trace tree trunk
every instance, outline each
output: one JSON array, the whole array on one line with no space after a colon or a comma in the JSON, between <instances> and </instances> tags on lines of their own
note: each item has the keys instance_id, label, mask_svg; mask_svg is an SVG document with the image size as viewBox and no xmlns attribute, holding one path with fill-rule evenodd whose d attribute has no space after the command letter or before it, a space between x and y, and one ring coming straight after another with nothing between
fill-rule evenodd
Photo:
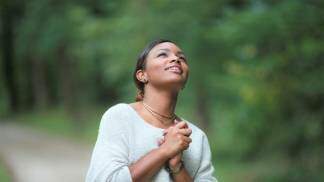
<instances>
[{"instance_id":1,"label":"tree trunk","mask_svg":"<svg viewBox=\"0 0 324 182\"><path fill-rule=\"evenodd\" d=\"M207 132L209 128L210 118L210 111L208 101L208 94L204 85L200 84L198 84L196 88L196 100L197 98L196 104L196 108L198 120L200 126L203 130Z\"/></svg>"},{"instance_id":2,"label":"tree trunk","mask_svg":"<svg viewBox=\"0 0 324 182\"><path fill-rule=\"evenodd\" d=\"M34 95L33 97L35 100L35 105L37 109L43 109L47 107L49 103L49 95L48 88L46 80L46 66L43 60L39 60L39 59L34 57L31 61L32 65L32 86Z\"/></svg>"},{"instance_id":3,"label":"tree trunk","mask_svg":"<svg viewBox=\"0 0 324 182\"><path fill-rule=\"evenodd\" d=\"M2 31L2 36L1 40L3 53L2 53L4 80L4 84L7 90L9 98L9 112L17 112L19 109L19 102L17 85L15 72L14 61L14 48L13 50L14 44L13 30L14 28L13 19L13 15L14 11L9 6L4 3L1 13Z\"/></svg>"},{"instance_id":4,"label":"tree trunk","mask_svg":"<svg viewBox=\"0 0 324 182\"><path fill-rule=\"evenodd\" d=\"M58 58L59 78L59 82L60 96L63 101L63 104L66 109L66 110L70 115L72 118L73 123L74 121L74 127L77 131L81 131L83 128L83 124L82 117L80 111L79 112L80 107L78 107L78 92L76 88L76 82L75 73L76 67L71 60L66 51L66 45L62 45L58 50ZM81 89L83 88L78 88Z\"/></svg>"}]
</instances>

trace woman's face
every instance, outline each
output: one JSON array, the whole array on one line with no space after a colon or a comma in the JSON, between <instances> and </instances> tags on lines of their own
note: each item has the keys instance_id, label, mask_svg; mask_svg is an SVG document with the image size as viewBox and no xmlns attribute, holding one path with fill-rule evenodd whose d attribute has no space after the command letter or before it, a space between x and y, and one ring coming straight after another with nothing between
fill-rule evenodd
<instances>
[{"instance_id":1,"label":"woman's face","mask_svg":"<svg viewBox=\"0 0 324 182\"><path fill-rule=\"evenodd\" d=\"M144 75L148 81L148 83L160 88L174 88L180 90L184 85L188 79L189 69L186 58L184 54L179 47L172 43L168 42L164 42L155 46L149 53L146 59L146 66L144 71Z\"/></svg>"}]
</instances>

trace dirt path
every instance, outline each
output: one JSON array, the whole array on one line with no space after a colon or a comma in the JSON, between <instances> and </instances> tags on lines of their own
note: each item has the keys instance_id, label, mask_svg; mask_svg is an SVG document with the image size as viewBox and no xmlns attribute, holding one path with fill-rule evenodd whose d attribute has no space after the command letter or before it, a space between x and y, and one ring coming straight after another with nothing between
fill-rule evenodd
<instances>
[{"instance_id":1,"label":"dirt path","mask_svg":"<svg viewBox=\"0 0 324 182\"><path fill-rule=\"evenodd\" d=\"M50 136L44 133L25 127L16 124L8 123L0 123L0 155L6 162L14 176L14 182L21 182L79 182L84 181L92 150L92 146L85 146L64 138Z\"/></svg>"}]
</instances>

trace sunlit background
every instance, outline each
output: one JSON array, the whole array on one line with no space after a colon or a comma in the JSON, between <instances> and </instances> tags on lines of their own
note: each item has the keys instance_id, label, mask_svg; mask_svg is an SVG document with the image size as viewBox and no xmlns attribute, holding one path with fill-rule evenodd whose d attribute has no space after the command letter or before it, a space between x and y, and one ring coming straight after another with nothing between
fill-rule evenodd
<instances>
[{"instance_id":1,"label":"sunlit background","mask_svg":"<svg viewBox=\"0 0 324 182\"><path fill-rule=\"evenodd\" d=\"M190 66L190 77L185 89L181 92L177 107L177 114L203 128L207 133L212 150L216 176L220 182L271 182L324 181L324 2L319 0L212 0L208 1L182 0L140 0L136 1L112 0L2 0L0 6L1 10L0 97L0 181L83 181L90 159L92 148L95 142L99 123L102 115L107 108L121 102L127 103L134 102L136 91L132 76L137 57L147 43L157 38L166 38L174 41L184 50Z\"/></svg>"}]
</instances>

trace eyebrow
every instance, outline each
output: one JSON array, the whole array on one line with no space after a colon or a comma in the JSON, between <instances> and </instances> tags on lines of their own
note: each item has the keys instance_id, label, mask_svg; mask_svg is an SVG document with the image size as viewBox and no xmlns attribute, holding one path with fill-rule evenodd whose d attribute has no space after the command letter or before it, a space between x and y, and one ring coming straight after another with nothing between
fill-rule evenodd
<instances>
[{"instance_id":1,"label":"eyebrow","mask_svg":"<svg viewBox=\"0 0 324 182\"><path fill-rule=\"evenodd\" d=\"M170 49L160 49L157 51L163 50L169 52L170 52ZM178 51L177 54L181 54L183 55L185 54L181 51Z\"/></svg>"}]
</instances>

